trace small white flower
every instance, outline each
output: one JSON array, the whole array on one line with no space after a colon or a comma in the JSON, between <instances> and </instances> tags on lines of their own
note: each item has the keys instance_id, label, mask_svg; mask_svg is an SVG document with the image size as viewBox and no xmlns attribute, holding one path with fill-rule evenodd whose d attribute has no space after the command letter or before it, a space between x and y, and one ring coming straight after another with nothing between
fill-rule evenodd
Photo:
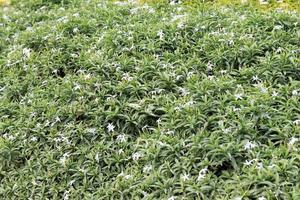
<instances>
[{"instance_id":1,"label":"small white flower","mask_svg":"<svg viewBox=\"0 0 300 200\"><path fill-rule=\"evenodd\" d=\"M294 125L299 125L300 124L300 120L298 119L294 121L293 122Z\"/></svg>"},{"instance_id":2,"label":"small white flower","mask_svg":"<svg viewBox=\"0 0 300 200\"><path fill-rule=\"evenodd\" d=\"M23 51L23 56L27 58L29 58L31 53L31 49L27 48L24 48Z\"/></svg>"},{"instance_id":3,"label":"small white flower","mask_svg":"<svg viewBox=\"0 0 300 200\"><path fill-rule=\"evenodd\" d=\"M93 85L97 88L100 88L101 86L101 84L97 82L98 83L96 83Z\"/></svg>"},{"instance_id":4,"label":"small white flower","mask_svg":"<svg viewBox=\"0 0 300 200\"><path fill-rule=\"evenodd\" d=\"M71 192L67 191L66 191L63 196L63 200L69 200L69 193Z\"/></svg>"},{"instance_id":5,"label":"small white flower","mask_svg":"<svg viewBox=\"0 0 300 200\"><path fill-rule=\"evenodd\" d=\"M131 81L133 80L133 76L132 78L128 72L126 73L124 73L122 79L122 80Z\"/></svg>"},{"instance_id":6,"label":"small white flower","mask_svg":"<svg viewBox=\"0 0 300 200\"><path fill-rule=\"evenodd\" d=\"M252 77L252 81L256 81L254 82L259 81L259 79L257 75L256 75Z\"/></svg>"},{"instance_id":7,"label":"small white flower","mask_svg":"<svg viewBox=\"0 0 300 200\"><path fill-rule=\"evenodd\" d=\"M163 89L156 89L157 93L160 94L165 90Z\"/></svg>"},{"instance_id":8,"label":"small white flower","mask_svg":"<svg viewBox=\"0 0 300 200\"><path fill-rule=\"evenodd\" d=\"M117 175L117 177L121 177L125 176L125 173L122 171L121 173Z\"/></svg>"},{"instance_id":9,"label":"small white flower","mask_svg":"<svg viewBox=\"0 0 300 200\"><path fill-rule=\"evenodd\" d=\"M269 90L262 85L264 84L259 84L261 83L257 84L254 84L255 87L258 87L261 93L267 93L268 91Z\"/></svg>"},{"instance_id":10,"label":"small white flower","mask_svg":"<svg viewBox=\"0 0 300 200\"><path fill-rule=\"evenodd\" d=\"M274 25L274 30L279 30L283 28L284 27L280 25L276 25L275 27Z\"/></svg>"},{"instance_id":11,"label":"small white flower","mask_svg":"<svg viewBox=\"0 0 300 200\"><path fill-rule=\"evenodd\" d=\"M29 68L29 66L25 64L23 67L23 68L26 72Z\"/></svg>"},{"instance_id":12,"label":"small white flower","mask_svg":"<svg viewBox=\"0 0 300 200\"><path fill-rule=\"evenodd\" d=\"M215 77L216 76L210 75L206 77L209 79L207 80L213 80Z\"/></svg>"},{"instance_id":13,"label":"small white flower","mask_svg":"<svg viewBox=\"0 0 300 200\"><path fill-rule=\"evenodd\" d=\"M123 149L119 149L118 152L119 155L123 153L124 152Z\"/></svg>"},{"instance_id":14,"label":"small white flower","mask_svg":"<svg viewBox=\"0 0 300 200\"><path fill-rule=\"evenodd\" d=\"M87 131L89 133L91 133L95 135L97 133L97 129L95 128L88 128Z\"/></svg>"},{"instance_id":15,"label":"small white flower","mask_svg":"<svg viewBox=\"0 0 300 200\"><path fill-rule=\"evenodd\" d=\"M147 192L143 191L140 192L144 195L144 199L146 196L147 198L149 194Z\"/></svg>"},{"instance_id":16,"label":"small white flower","mask_svg":"<svg viewBox=\"0 0 300 200\"><path fill-rule=\"evenodd\" d=\"M6 136L7 139L12 141L15 140L16 137L12 135L8 135L10 136Z\"/></svg>"},{"instance_id":17,"label":"small white flower","mask_svg":"<svg viewBox=\"0 0 300 200\"><path fill-rule=\"evenodd\" d=\"M68 138L64 137L62 137L62 139L66 144L70 145L71 143L71 142Z\"/></svg>"},{"instance_id":18,"label":"small white flower","mask_svg":"<svg viewBox=\"0 0 300 200\"><path fill-rule=\"evenodd\" d=\"M124 134L119 134L121 135L118 135L116 140L118 140L116 141L123 143L121 142L126 142L126 135Z\"/></svg>"},{"instance_id":19,"label":"small white flower","mask_svg":"<svg viewBox=\"0 0 300 200\"><path fill-rule=\"evenodd\" d=\"M147 9L149 8L149 5L147 4L143 4L145 5L141 7Z\"/></svg>"},{"instance_id":20,"label":"small white flower","mask_svg":"<svg viewBox=\"0 0 300 200\"><path fill-rule=\"evenodd\" d=\"M232 109L234 112L240 112L241 110L241 108L237 108L233 106Z\"/></svg>"},{"instance_id":21,"label":"small white flower","mask_svg":"<svg viewBox=\"0 0 300 200\"><path fill-rule=\"evenodd\" d=\"M75 85L73 89L76 90L80 90L81 89L81 85L77 83L73 84Z\"/></svg>"},{"instance_id":22,"label":"small white flower","mask_svg":"<svg viewBox=\"0 0 300 200\"><path fill-rule=\"evenodd\" d=\"M268 92L267 88L266 88L262 86L261 88L260 86L260 92L263 93L267 93Z\"/></svg>"},{"instance_id":23,"label":"small white flower","mask_svg":"<svg viewBox=\"0 0 300 200\"><path fill-rule=\"evenodd\" d=\"M52 139L57 143L61 142L63 140L59 137Z\"/></svg>"},{"instance_id":24,"label":"small white flower","mask_svg":"<svg viewBox=\"0 0 300 200\"><path fill-rule=\"evenodd\" d=\"M242 100L243 96L243 94L239 93L237 94L235 94L236 101L237 100Z\"/></svg>"},{"instance_id":25,"label":"small white flower","mask_svg":"<svg viewBox=\"0 0 300 200\"><path fill-rule=\"evenodd\" d=\"M32 118L36 116L36 112L32 112L30 115L31 118L32 116Z\"/></svg>"},{"instance_id":26,"label":"small white flower","mask_svg":"<svg viewBox=\"0 0 300 200\"><path fill-rule=\"evenodd\" d=\"M136 161L140 159L142 156L142 154L138 152L137 152L132 155L132 159Z\"/></svg>"},{"instance_id":27,"label":"small white flower","mask_svg":"<svg viewBox=\"0 0 300 200\"><path fill-rule=\"evenodd\" d=\"M193 105L195 103L193 102L195 101L191 100L189 101L184 105L188 107Z\"/></svg>"},{"instance_id":28,"label":"small white flower","mask_svg":"<svg viewBox=\"0 0 300 200\"><path fill-rule=\"evenodd\" d=\"M177 75L176 78L176 80L181 80L179 79L183 77L183 75Z\"/></svg>"},{"instance_id":29,"label":"small white flower","mask_svg":"<svg viewBox=\"0 0 300 200\"><path fill-rule=\"evenodd\" d=\"M36 142L38 140L37 137L36 138L35 136L30 139L30 140L34 142Z\"/></svg>"},{"instance_id":30,"label":"small white flower","mask_svg":"<svg viewBox=\"0 0 300 200\"><path fill-rule=\"evenodd\" d=\"M179 29L183 29L185 26L183 22L179 22L181 23L178 23L177 28Z\"/></svg>"},{"instance_id":31,"label":"small white flower","mask_svg":"<svg viewBox=\"0 0 300 200\"><path fill-rule=\"evenodd\" d=\"M85 74L84 77L85 80L89 80L91 78L91 74L87 73L89 74Z\"/></svg>"},{"instance_id":32,"label":"small white flower","mask_svg":"<svg viewBox=\"0 0 300 200\"><path fill-rule=\"evenodd\" d=\"M155 9L151 8L150 9L149 7L148 12L152 14L155 13Z\"/></svg>"},{"instance_id":33,"label":"small white flower","mask_svg":"<svg viewBox=\"0 0 300 200\"><path fill-rule=\"evenodd\" d=\"M63 156L64 157L69 157L70 155L70 153L66 152L68 153L64 153Z\"/></svg>"},{"instance_id":34,"label":"small white flower","mask_svg":"<svg viewBox=\"0 0 300 200\"><path fill-rule=\"evenodd\" d=\"M295 143L299 141L299 138L292 137L292 139L291 137L288 143L289 146L293 146Z\"/></svg>"},{"instance_id":35,"label":"small white flower","mask_svg":"<svg viewBox=\"0 0 300 200\"><path fill-rule=\"evenodd\" d=\"M208 169L206 168L204 168L200 170L199 174L206 174L208 171Z\"/></svg>"},{"instance_id":36,"label":"small white flower","mask_svg":"<svg viewBox=\"0 0 300 200\"><path fill-rule=\"evenodd\" d=\"M231 129L230 128L226 128L222 130L222 131L226 134L230 133Z\"/></svg>"},{"instance_id":37,"label":"small white flower","mask_svg":"<svg viewBox=\"0 0 300 200\"><path fill-rule=\"evenodd\" d=\"M69 182L69 186L72 186L76 181L77 180L72 180Z\"/></svg>"},{"instance_id":38,"label":"small white flower","mask_svg":"<svg viewBox=\"0 0 300 200\"><path fill-rule=\"evenodd\" d=\"M0 87L0 92L4 91L5 89L5 87Z\"/></svg>"},{"instance_id":39,"label":"small white flower","mask_svg":"<svg viewBox=\"0 0 300 200\"><path fill-rule=\"evenodd\" d=\"M262 118L268 119L271 119L270 115L266 112L267 113L262 113L261 117L262 115Z\"/></svg>"},{"instance_id":40,"label":"small white flower","mask_svg":"<svg viewBox=\"0 0 300 200\"><path fill-rule=\"evenodd\" d=\"M83 168L80 168L79 171L85 174L87 173L87 170Z\"/></svg>"},{"instance_id":41,"label":"small white flower","mask_svg":"<svg viewBox=\"0 0 300 200\"><path fill-rule=\"evenodd\" d=\"M268 168L272 169L277 166L274 164L270 165L269 164Z\"/></svg>"},{"instance_id":42,"label":"small white flower","mask_svg":"<svg viewBox=\"0 0 300 200\"><path fill-rule=\"evenodd\" d=\"M223 75L227 73L227 70L220 70L220 73Z\"/></svg>"},{"instance_id":43,"label":"small white flower","mask_svg":"<svg viewBox=\"0 0 300 200\"><path fill-rule=\"evenodd\" d=\"M137 3L137 0L128 0L128 3L135 4Z\"/></svg>"},{"instance_id":44,"label":"small white flower","mask_svg":"<svg viewBox=\"0 0 300 200\"><path fill-rule=\"evenodd\" d=\"M99 154L98 152L95 156L95 159L98 163L100 161Z\"/></svg>"},{"instance_id":45,"label":"small white flower","mask_svg":"<svg viewBox=\"0 0 300 200\"><path fill-rule=\"evenodd\" d=\"M29 27L26 28L26 31L31 32L33 31L33 28L29 26Z\"/></svg>"},{"instance_id":46,"label":"small white flower","mask_svg":"<svg viewBox=\"0 0 300 200\"><path fill-rule=\"evenodd\" d=\"M297 96L298 95L298 91L297 90L293 90L292 93L292 95Z\"/></svg>"},{"instance_id":47,"label":"small white flower","mask_svg":"<svg viewBox=\"0 0 300 200\"><path fill-rule=\"evenodd\" d=\"M228 43L229 46L233 46L234 45L234 41L233 40L229 40Z\"/></svg>"},{"instance_id":48,"label":"small white flower","mask_svg":"<svg viewBox=\"0 0 300 200\"><path fill-rule=\"evenodd\" d=\"M110 122L107 126L108 133L109 132L113 132L115 128L115 126L111 123Z\"/></svg>"},{"instance_id":49,"label":"small white flower","mask_svg":"<svg viewBox=\"0 0 300 200\"><path fill-rule=\"evenodd\" d=\"M163 142L159 141L156 143L160 146L166 146L167 144Z\"/></svg>"},{"instance_id":50,"label":"small white flower","mask_svg":"<svg viewBox=\"0 0 300 200\"><path fill-rule=\"evenodd\" d=\"M241 20L245 20L246 18L246 16L244 15L242 15L238 18Z\"/></svg>"},{"instance_id":51,"label":"small white flower","mask_svg":"<svg viewBox=\"0 0 300 200\"><path fill-rule=\"evenodd\" d=\"M243 165L250 166L252 165L254 160L247 160L243 163L245 164Z\"/></svg>"},{"instance_id":52,"label":"small white flower","mask_svg":"<svg viewBox=\"0 0 300 200\"><path fill-rule=\"evenodd\" d=\"M73 33L78 33L79 31L79 30L76 26L73 30Z\"/></svg>"},{"instance_id":53,"label":"small white flower","mask_svg":"<svg viewBox=\"0 0 300 200\"><path fill-rule=\"evenodd\" d=\"M55 68L52 72L52 73L57 74L58 72L57 68L56 70Z\"/></svg>"},{"instance_id":54,"label":"small white flower","mask_svg":"<svg viewBox=\"0 0 300 200\"><path fill-rule=\"evenodd\" d=\"M34 185L38 185L39 184L35 181L37 180L33 180L31 183Z\"/></svg>"},{"instance_id":55,"label":"small white flower","mask_svg":"<svg viewBox=\"0 0 300 200\"><path fill-rule=\"evenodd\" d=\"M114 2L114 4L120 6L124 6L129 5L129 2L124 2L116 1L118 2Z\"/></svg>"},{"instance_id":56,"label":"small white flower","mask_svg":"<svg viewBox=\"0 0 300 200\"><path fill-rule=\"evenodd\" d=\"M177 7L177 11L179 11L179 12L183 10L183 8L181 7Z\"/></svg>"},{"instance_id":57,"label":"small white flower","mask_svg":"<svg viewBox=\"0 0 300 200\"><path fill-rule=\"evenodd\" d=\"M39 123L37 123L36 126L36 128L39 128L37 129L41 128L41 124Z\"/></svg>"},{"instance_id":58,"label":"small white flower","mask_svg":"<svg viewBox=\"0 0 300 200\"><path fill-rule=\"evenodd\" d=\"M259 0L259 1L261 5L265 5L268 4L268 0Z\"/></svg>"},{"instance_id":59,"label":"small white flower","mask_svg":"<svg viewBox=\"0 0 300 200\"><path fill-rule=\"evenodd\" d=\"M222 120L220 120L216 123L218 123L218 126L224 126L224 121Z\"/></svg>"},{"instance_id":60,"label":"small white flower","mask_svg":"<svg viewBox=\"0 0 300 200\"><path fill-rule=\"evenodd\" d=\"M277 53L281 53L283 50L283 49L279 47L275 52Z\"/></svg>"},{"instance_id":61,"label":"small white flower","mask_svg":"<svg viewBox=\"0 0 300 200\"><path fill-rule=\"evenodd\" d=\"M134 177L132 175L128 174L129 175L125 175L124 178L127 180L132 179Z\"/></svg>"},{"instance_id":62,"label":"small white flower","mask_svg":"<svg viewBox=\"0 0 300 200\"><path fill-rule=\"evenodd\" d=\"M162 120L160 118L156 120L157 124L161 124Z\"/></svg>"},{"instance_id":63,"label":"small white flower","mask_svg":"<svg viewBox=\"0 0 300 200\"><path fill-rule=\"evenodd\" d=\"M194 72L192 71L187 73L187 77L188 79L192 77L194 74Z\"/></svg>"},{"instance_id":64,"label":"small white flower","mask_svg":"<svg viewBox=\"0 0 300 200\"><path fill-rule=\"evenodd\" d=\"M176 2L175 0L171 0L173 1L170 1L170 5L175 5L179 2L178 1Z\"/></svg>"},{"instance_id":65,"label":"small white flower","mask_svg":"<svg viewBox=\"0 0 300 200\"><path fill-rule=\"evenodd\" d=\"M131 10L130 8L130 13L133 15L138 13L139 9L140 8L132 8Z\"/></svg>"},{"instance_id":66,"label":"small white flower","mask_svg":"<svg viewBox=\"0 0 300 200\"><path fill-rule=\"evenodd\" d=\"M197 178L197 181L200 181L205 178L206 174L199 174Z\"/></svg>"},{"instance_id":67,"label":"small white flower","mask_svg":"<svg viewBox=\"0 0 300 200\"><path fill-rule=\"evenodd\" d=\"M180 178L184 181L188 181L190 178L188 174L185 174Z\"/></svg>"},{"instance_id":68,"label":"small white flower","mask_svg":"<svg viewBox=\"0 0 300 200\"><path fill-rule=\"evenodd\" d=\"M177 111L182 109L182 106L178 106L174 107L174 110Z\"/></svg>"},{"instance_id":69,"label":"small white flower","mask_svg":"<svg viewBox=\"0 0 300 200\"><path fill-rule=\"evenodd\" d=\"M244 145L244 149L246 150L250 150L258 146L253 142L249 141L246 141L248 142Z\"/></svg>"},{"instance_id":70,"label":"small white flower","mask_svg":"<svg viewBox=\"0 0 300 200\"><path fill-rule=\"evenodd\" d=\"M198 181L200 181L205 178L206 174L207 174L208 170L207 168L204 168L200 170L199 173L197 180Z\"/></svg>"},{"instance_id":71,"label":"small white flower","mask_svg":"<svg viewBox=\"0 0 300 200\"><path fill-rule=\"evenodd\" d=\"M256 166L257 169L262 169L263 167L263 163L262 162L258 162Z\"/></svg>"},{"instance_id":72,"label":"small white flower","mask_svg":"<svg viewBox=\"0 0 300 200\"><path fill-rule=\"evenodd\" d=\"M73 16L77 18L81 16L80 15L79 13L74 13Z\"/></svg>"},{"instance_id":73,"label":"small white flower","mask_svg":"<svg viewBox=\"0 0 300 200\"><path fill-rule=\"evenodd\" d=\"M144 173L148 173L153 169L152 165L146 165L145 167L144 165L143 171Z\"/></svg>"},{"instance_id":74,"label":"small white flower","mask_svg":"<svg viewBox=\"0 0 300 200\"><path fill-rule=\"evenodd\" d=\"M174 131L168 130L170 131L168 131L164 134L169 135L174 135Z\"/></svg>"},{"instance_id":75,"label":"small white flower","mask_svg":"<svg viewBox=\"0 0 300 200\"><path fill-rule=\"evenodd\" d=\"M60 159L59 162L63 165L65 165L68 157L69 157L69 153L65 153Z\"/></svg>"},{"instance_id":76,"label":"small white flower","mask_svg":"<svg viewBox=\"0 0 300 200\"><path fill-rule=\"evenodd\" d=\"M61 122L61 119L57 116L56 115L55 122Z\"/></svg>"},{"instance_id":77,"label":"small white flower","mask_svg":"<svg viewBox=\"0 0 300 200\"><path fill-rule=\"evenodd\" d=\"M175 200L175 198L176 197L172 196L167 199L168 200Z\"/></svg>"},{"instance_id":78,"label":"small white flower","mask_svg":"<svg viewBox=\"0 0 300 200\"><path fill-rule=\"evenodd\" d=\"M164 34L162 30L159 30L157 34L158 37L159 35L160 40L163 40Z\"/></svg>"},{"instance_id":79,"label":"small white flower","mask_svg":"<svg viewBox=\"0 0 300 200\"><path fill-rule=\"evenodd\" d=\"M273 97L277 97L278 96L278 92L274 91L273 91L272 95Z\"/></svg>"},{"instance_id":80,"label":"small white flower","mask_svg":"<svg viewBox=\"0 0 300 200\"><path fill-rule=\"evenodd\" d=\"M208 62L207 67L208 72L209 71L213 70L214 65L210 62Z\"/></svg>"},{"instance_id":81,"label":"small white flower","mask_svg":"<svg viewBox=\"0 0 300 200\"><path fill-rule=\"evenodd\" d=\"M149 125L146 125L142 127L142 131L145 131L148 127L149 129Z\"/></svg>"}]
</instances>

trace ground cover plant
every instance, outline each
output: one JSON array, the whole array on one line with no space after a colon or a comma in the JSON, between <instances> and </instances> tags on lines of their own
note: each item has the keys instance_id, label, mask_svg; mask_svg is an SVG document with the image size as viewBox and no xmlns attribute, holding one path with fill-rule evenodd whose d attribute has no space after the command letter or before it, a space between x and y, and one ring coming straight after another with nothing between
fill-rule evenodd
<instances>
[{"instance_id":1,"label":"ground cover plant","mask_svg":"<svg viewBox=\"0 0 300 200\"><path fill-rule=\"evenodd\" d=\"M220 7L198 3L191 6L173 3L141 4L134 2L123 2L71 0L22 0L11 2L10 6L1 8L0 27L0 199L236 199L300 199L300 155L299 151L300 123L300 16L298 12L277 10L262 12L248 6Z\"/></svg>"}]
</instances>

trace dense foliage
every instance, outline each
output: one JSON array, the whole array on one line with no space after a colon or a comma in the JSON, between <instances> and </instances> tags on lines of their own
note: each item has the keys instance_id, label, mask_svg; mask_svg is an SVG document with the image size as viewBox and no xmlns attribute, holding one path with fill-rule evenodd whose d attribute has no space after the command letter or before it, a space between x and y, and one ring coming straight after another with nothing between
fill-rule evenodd
<instances>
[{"instance_id":1,"label":"dense foliage","mask_svg":"<svg viewBox=\"0 0 300 200\"><path fill-rule=\"evenodd\" d=\"M212 199L300 199L300 140L300 15L294 12L278 11L263 13L250 7L227 7L219 8L199 4L191 7L174 4L139 5L133 2L117 2L74 0L49 1L43 0L23 0L1 9L0 32L0 199Z\"/></svg>"}]
</instances>

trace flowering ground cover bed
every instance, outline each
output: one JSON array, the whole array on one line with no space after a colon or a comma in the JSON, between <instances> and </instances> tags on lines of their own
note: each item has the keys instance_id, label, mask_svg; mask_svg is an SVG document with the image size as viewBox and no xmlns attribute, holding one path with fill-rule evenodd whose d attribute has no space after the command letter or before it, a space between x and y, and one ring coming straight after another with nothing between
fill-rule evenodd
<instances>
[{"instance_id":1,"label":"flowering ground cover bed","mask_svg":"<svg viewBox=\"0 0 300 200\"><path fill-rule=\"evenodd\" d=\"M183 5L174 3L140 4L133 2L122 2L71 0L62 1L26 0L13 2L7 7L0 8L0 199L236 199L300 199L300 139L300 13L289 11L278 11L263 12L247 6L223 7L203 4Z\"/></svg>"}]
</instances>

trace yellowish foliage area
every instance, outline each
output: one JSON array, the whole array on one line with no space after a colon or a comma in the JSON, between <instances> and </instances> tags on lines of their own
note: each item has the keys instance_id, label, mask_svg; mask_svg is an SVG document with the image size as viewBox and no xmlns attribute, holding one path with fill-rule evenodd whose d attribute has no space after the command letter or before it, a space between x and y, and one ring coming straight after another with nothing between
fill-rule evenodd
<instances>
[{"instance_id":1,"label":"yellowish foliage area","mask_svg":"<svg viewBox=\"0 0 300 200\"><path fill-rule=\"evenodd\" d=\"M10 4L10 0L0 0L0 6L8 6Z\"/></svg>"},{"instance_id":2,"label":"yellowish foliage area","mask_svg":"<svg viewBox=\"0 0 300 200\"><path fill-rule=\"evenodd\" d=\"M300 1L298 0L284 0L280 1L274 0L268 0L268 3L266 4L260 2L262 1L258 0L216 0L217 4L222 5L238 4L242 4L246 5L253 6L259 9L264 10L280 9L287 10L296 10L300 11Z\"/></svg>"},{"instance_id":3,"label":"yellowish foliage area","mask_svg":"<svg viewBox=\"0 0 300 200\"><path fill-rule=\"evenodd\" d=\"M220 6L227 5L235 5L242 4L247 6L253 6L259 9L264 10L280 9L287 10L295 10L300 11L300 0L282 0L281 2L276 0L268 0L269 4L264 4L260 3L260 0L180 0L184 3L182 4L188 5L199 4L199 2L207 3L216 5ZM139 2L144 3L151 3L168 2L168 0L139 0Z\"/></svg>"}]
</instances>

